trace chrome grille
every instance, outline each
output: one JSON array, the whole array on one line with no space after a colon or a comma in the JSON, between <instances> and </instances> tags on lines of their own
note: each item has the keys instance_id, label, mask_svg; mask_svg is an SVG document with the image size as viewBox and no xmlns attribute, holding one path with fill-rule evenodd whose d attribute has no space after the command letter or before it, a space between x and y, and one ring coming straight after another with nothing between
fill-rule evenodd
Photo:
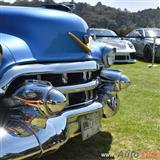
<instances>
[{"instance_id":1,"label":"chrome grille","mask_svg":"<svg viewBox=\"0 0 160 160\"><path fill-rule=\"evenodd\" d=\"M54 87L64 86L71 85L75 85L84 83L89 82L92 80L97 78L97 73L96 71L94 72L87 72L73 73L57 74L42 74L41 76L41 80L47 81L51 82Z\"/></svg>"},{"instance_id":2,"label":"chrome grille","mask_svg":"<svg viewBox=\"0 0 160 160\"><path fill-rule=\"evenodd\" d=\"M34 67L31 71L33 71L29 73L28 68L30 68L30 65L25 68L27 70L21 70L21 72L19 72L19 77L18 77L12 81L7 89L7 94L10 95L14 93L17 89L18 88L28 80L34 80L47 81L51 83L54 87L62 92L66 97L68 101L68 105L66 107L72 106L77 104L81 104L94 99L96 98L95 92L95 88L98 86L99 82L98 77L100 70L100 66L94 61L90 61L86 62L67 63L61 64L50 64L44 65L46 71L44 71L40 72L40 69L37 73L38 67L37 65L36 72L34 72ZM10 81L13 72L10 72L15 69L11 69L11 71L8 71L6 75L10 75L5 82ZM53 72L49 66L51 66L54 68ZM62 69L59 73L57 69ZM20 66L20 69L22 69L22 66ZM20 74L25 73L22 75ZM61 67L64 66L64 68Z\"/></svg>"},{"instance_id":3,"label":"chrome grille","mask_svg":"<svg viewBox=\"0 0 160 160\"><path fill-rule=\"evenodd\" d=\"M97 78L97 76L98 72L96 71L94 72L90 72L72 73L68 73L56 75L42 75L41 80L50 81L54 87L56 87L62 91L63 93L63 89L61 88L64 88L70 85L76 85L85 83L90 82L95 79ZM96 97L94 89L93 90L89 90L83 91L72 93L64 93L68 101L68 105L66 107L72 106L76 104L81 104L91 100L95 99ZM64 87L61 87L62 86Z\"/></svg>"}]
</instances>

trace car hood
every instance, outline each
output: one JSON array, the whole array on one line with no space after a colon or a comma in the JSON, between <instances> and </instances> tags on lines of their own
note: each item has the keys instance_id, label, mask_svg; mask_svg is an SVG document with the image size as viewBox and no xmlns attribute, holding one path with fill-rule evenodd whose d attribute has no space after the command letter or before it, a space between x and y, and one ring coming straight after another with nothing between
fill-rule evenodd
<instances>
[{"instance_id":1,"label":"car hood","mask_svg":"<svg viewBox=\"0 0 160 160\"><path fill-rule=\"evenodd\" d=\"M7 6L9 7L1 7L0 12L0 18L3 23L0 23L0 34L4 36L1 36L1 40L10 50L16 62L45 61L56 61L79 60L85 59L86 55L87 55L81 48L68 34L69 31L76 35L79 39L83 39L84 35L88 34L88 26L85 21L78 16L71 13L66 12L52 9L37 8L27 7L13 7Z\"/></svg>"},{"instance_id":2,"label":"car hood","mask_svg":"<svg viewBox=\"0 0 160 160\"><path fill-rule=\"evenodd\" d=\"M122 40L118 38L108 38L104 37L106 38L97 38L97 41L104 42L102 43L107 43L107 44L112 46L116 48L117 50L121 50L126 49L126 42L127 44L126 40Z\"/></svg>"}]
</instances>

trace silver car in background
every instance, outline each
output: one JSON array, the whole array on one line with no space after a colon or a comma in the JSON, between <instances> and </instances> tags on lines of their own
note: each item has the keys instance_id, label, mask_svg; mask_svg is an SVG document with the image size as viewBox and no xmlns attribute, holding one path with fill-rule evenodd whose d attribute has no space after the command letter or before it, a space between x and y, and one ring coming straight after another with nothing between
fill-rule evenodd
<instances>
[{"instance_id":1,"label":"silver car in background","mask_svg":"<svg viewBox=\"0 0 160 160\"><path fill-rule=\"evenodd\" d=\"M144 58L144 60L149 61L151 61L152 57L153 50L154 38L155 37L156 37L155 50L155 59L156 61L160 61L160 28L138 28L140 29L136 29L131 32L126 36L128 41L129 39L134 45L136 49L136 56Z\"/></svg>"},{"instance_id":2,"label":"silver car in background","mask_svg":"<svg viewBox=\"0 0 160 160\"><path fill-rule=\"evenodd\" d=\"M94 36L95 36L96 41L102 42L107 44L108 45L114 47L112 48L116 48L116 52L115 61L117 63L135 63L136 61L135 57L135 53L136 51L134 46L131 42L127 40L123 40L113 31L108 29L94 28L90 28L90 34Z\"/></svg>"}]
</instances>

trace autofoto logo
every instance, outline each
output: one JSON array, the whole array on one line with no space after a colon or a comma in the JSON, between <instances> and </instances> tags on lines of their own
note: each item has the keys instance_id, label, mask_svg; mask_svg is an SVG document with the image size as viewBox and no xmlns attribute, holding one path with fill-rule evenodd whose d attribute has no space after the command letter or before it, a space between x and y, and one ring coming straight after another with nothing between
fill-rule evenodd
<instances>
[{"instance_id":1,"label":"autofoto logo","mask_svg":"<svg viewBox=\"0 0 160 160\"><path fill-rule=\"evenodd\" d=\"M129 159L135 159L139 158L140 155L139 152L133 151L127 150L129 151L122 151L118 152L117 157L119 157L120 159L120 157L124 159L124 158Z\"/></svg>"},{"instance_id":2,"label":"autofoto logo","mask_svg":"<svg viewBox=\"0 0 160 160\"><path fill-rule=\"evenodd\" d=\"M115 159L114 155L113 155L109 153L101 153L101 158L104 158L108 160L114 160Z\"/></svg>"},{"instance_id":3,"label":"autofoto logo","mask_svg":"<svg viewBox=\"0 0 160 160\"><path fill-rule=\"evenodd\" d=\"M126 159L148 159L155 160L160 159L160 151L147 150L137 151L129 151L131 150L123 151L122 150L120 151L119 152L115 154L107 153L101 153L101 158L105 160L111 160L119 158Z\"/></svg>"},{"instance_id":4,"label":"autofoto logo","mask_svg":"<svg viewBox=\"0 0 160 160\"><path fill-rule=\"evenodd\" d=\"M144 159L160 159L160 151L144 150L140 152L140 157Z\"/></svg>"}]
</instances>

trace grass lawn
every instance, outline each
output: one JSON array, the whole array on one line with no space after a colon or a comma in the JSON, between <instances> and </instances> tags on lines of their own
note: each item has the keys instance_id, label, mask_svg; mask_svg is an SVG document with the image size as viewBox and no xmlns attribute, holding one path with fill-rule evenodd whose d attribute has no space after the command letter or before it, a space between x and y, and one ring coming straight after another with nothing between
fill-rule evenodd
<instances>
[{"instance_id":1,"label":"grass lawn","mask_svg":"<svg viewBox=\"0 0 160 160\"><path fill-rule=\"evenodd\" d=\"M121 106L119 112L113 117L109 119L102 119L102 132L94 136L90 139L84 142L81 141L81 136L77 137L70 140L62 147L55 153L43 159L50 160L107 160L107 158L101 157L101 153L108 153L113 154L116 160L131 159L142 159L139 154L139 158L126 158L121 156L123 152L123 156L129 152L126 151L135 151L137 154L145 150L150 151L159 152L159 160L160 158L160 66L153 68L148 68L146 63L138 61L136 64L116 65L112 68L122 69L130 78L133 84L128 88L120 92L119 95L121 102ZM154 159L152 156L150 159Z\"/></svg>"}]
</instances>

